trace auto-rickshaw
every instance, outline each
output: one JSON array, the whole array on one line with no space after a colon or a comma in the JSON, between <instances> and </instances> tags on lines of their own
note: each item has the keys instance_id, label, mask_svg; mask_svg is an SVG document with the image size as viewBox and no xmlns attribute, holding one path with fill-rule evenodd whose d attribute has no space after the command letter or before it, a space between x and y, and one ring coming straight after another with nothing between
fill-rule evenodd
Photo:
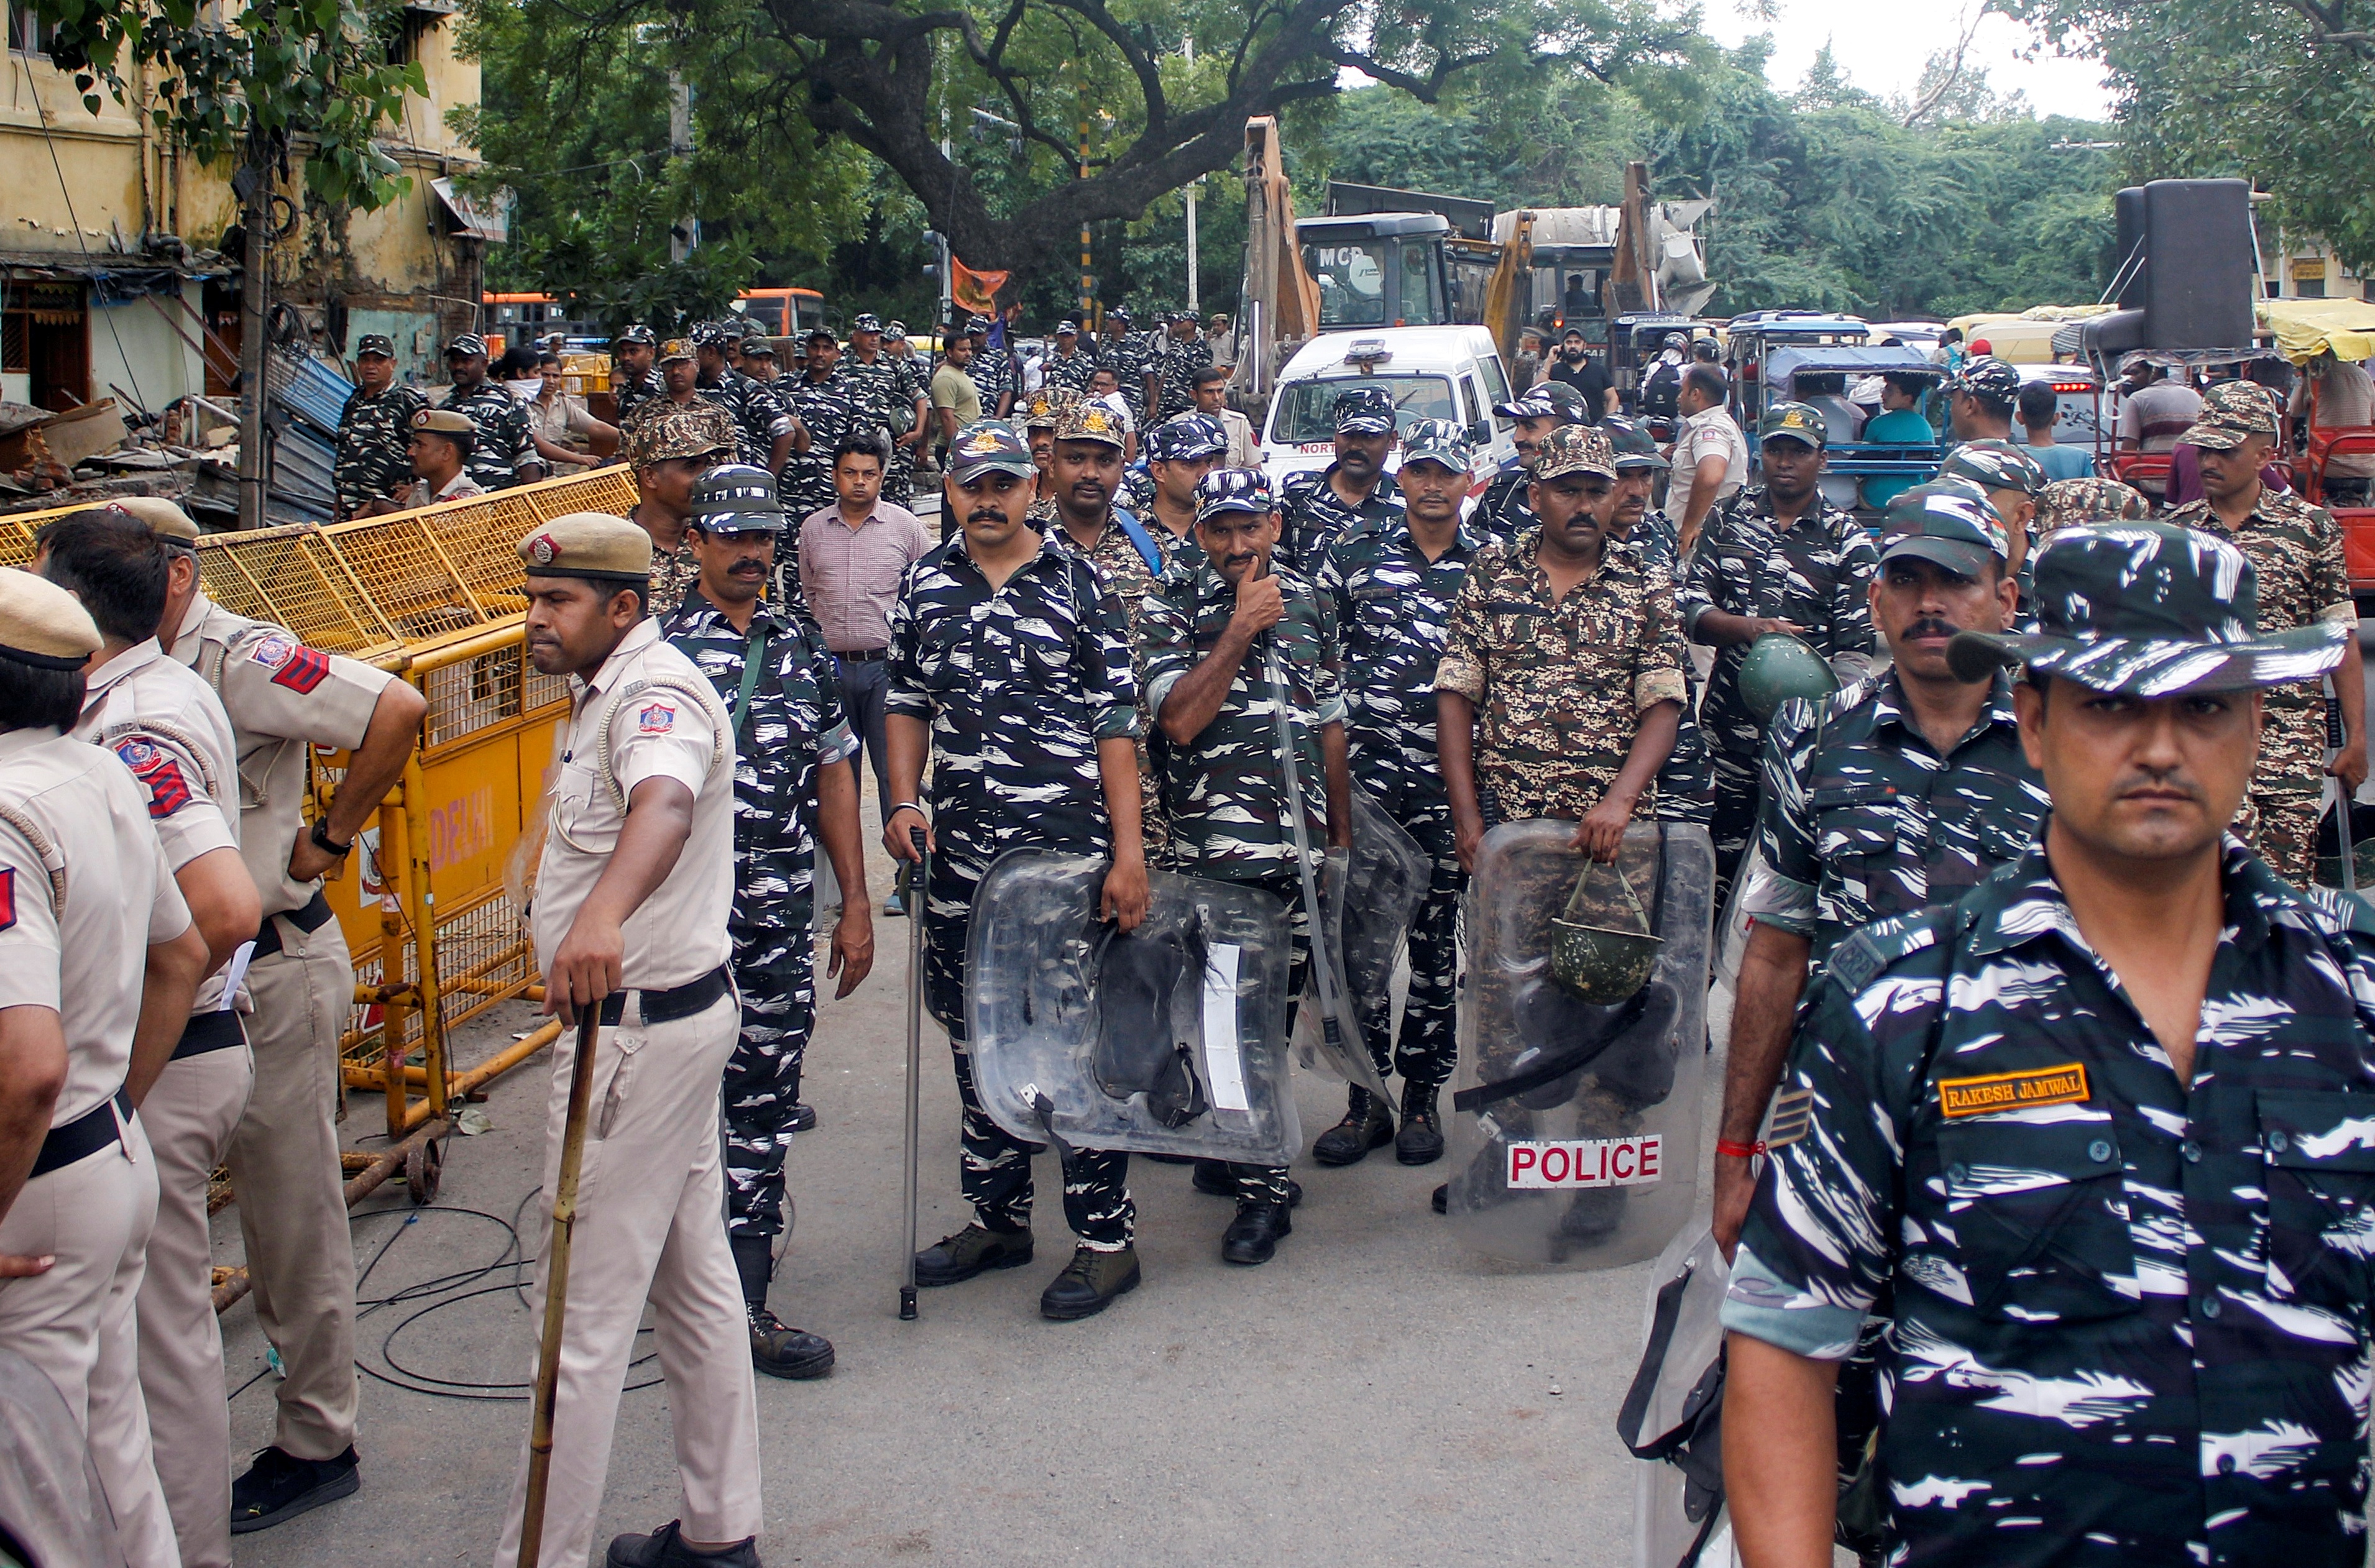
<instances>
[{"instance_id":1,"label":"auto-rickshaw","mask_svg":"<svg viewBox=\"0 0 2375 1568\"><path fill-rule=\"evenodd\" d=\"M1863 502L1862 483L1869 478L1923 483L1935 477L1944 454L1942 442L1873 446L1856 439L1862 416L1849 407L1847 394L1855 383L1871 376L1891 374L1916 376L1932 384L1924 404L1932 402L1944 371L1918 349L1902 346L1884 348L1845 343L1791 345L1768 348L1757 363L1754 379L1743 373L1735 383L1736 415L1743 431L1749 433L1752 474L1762 459L1754 433L1767 406L1781 401L1811 402L1825 413L1829 425L1824 492L1832 504L1874 518L1882 508ZM1811 377L1841 377L1837 394L1812 392L1805 384ZM1740 329L1733 327L1733 344L1741 343Z\"/></svg>"}]
</instances>

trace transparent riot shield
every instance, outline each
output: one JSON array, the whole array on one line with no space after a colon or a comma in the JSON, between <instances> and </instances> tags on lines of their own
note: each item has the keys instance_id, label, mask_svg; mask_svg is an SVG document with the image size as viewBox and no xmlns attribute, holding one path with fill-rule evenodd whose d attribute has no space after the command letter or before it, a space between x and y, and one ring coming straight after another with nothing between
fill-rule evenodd
<instances>
[{"instance_id":1,"label":"transparent riot shield","mask_svg":"<svg viewBox=\"0 0 2375 1568\"><path fill-rule=\"evenodd\" d=\"M1325 949L1337 967L1337 994L1344 998L1346 1014L1339 1040L1330 1042L1323 1026L1316 987L1307 986L1297 1008L1293 1036L1297 1063L1362 1088L1391 1102L1391 1091L1361 1041L1358 1020L1365 1008L1382 1007L1390 1019L1392 980L1407 945L1409 928L1428 889L1432 862L1413 838L1362 789L1353 790L1353 846L1350 855L1332 850L1326 855L1320 885Z\"/></svg>"},{"instance_id":2,"label":"transparent riot shield","mask_svg":"<svg viewBox=\"0 0 2375 1568\"><path fill-rule=\"evenodd\" d=\"M1466 911L1468 970L1460 1011L1460 1059L1447 1134L1450 1169L1446 1211L1461 1240L1481 1251L1514 1261L1604 1268L1657 1256L1686 1221L1695 1201L1702 1095L1707 1080L1705 1018L1714 877L1712 844L1696 824L1637 823L1627 829L1616 866L1656 940L1647 981L1613 1003L1604 980L1616 963L1591 972L1586 996L1570 987L1585 971L1571 944L1599 939L1570 911L1587 874L1587 857L1570 848L1575 823L1541 819L1503 824L1483 839Z\"/></svg>"},{"instance_id":3,"label":"transparent riot shield","mask_svg":"<svg viewBox=\"0 0 2375 1568\"><path fill-rule=\"evenodd\" d=\"M1148 918L1128 935L1097 916L1105 860L1027 848L1002 855L981 880L974 906L966 960L966 1020L978 1095L993 1120L1017 1138L1097 1149L1184 1155L1264 1165L1286 1165L1301 1149L1300 1129L1288 1083L1286 1032L1288 933L1285 907L1269 892L1224 882L1152 872Z\"/></svg>"},{"instance_id":4,"label":"transparent riot shield","mask_svg":"<svg viewBox=\"0 0 2375 1568\"><path fill-rule=\"evenodd\" d=\"M1732 1559L1728 1545L1710 1552L1724 1527L1721 1452L1723 1340L1720 1313L1730 1272L1706 1220L1677 1236L1655 1265L1645 1315L1643 1356L1616 1418L1617 1435L1637 1460L1635 1496L1635 1568L1723 1568Z\"/></svg>"}]
</instances>

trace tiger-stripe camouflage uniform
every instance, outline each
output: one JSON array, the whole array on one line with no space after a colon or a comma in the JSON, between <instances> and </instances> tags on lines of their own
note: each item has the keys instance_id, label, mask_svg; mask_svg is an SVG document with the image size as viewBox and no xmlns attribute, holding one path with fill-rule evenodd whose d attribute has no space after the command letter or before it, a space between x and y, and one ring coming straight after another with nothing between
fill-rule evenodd
<instances>
[{"instance_id":1,"label":"tiger-stripe camouflage uniform","mask_svg":"<svg viewBox=\"0 0 2375 1568\"><path fill-rule=\"evenodd\" d=\"M747 632L738 631L694 586L668 622L663 633L710 679L729 712L740 694L747 659L755 650L762 666L737 724L735 785L735 892L729 918L733 976L742 1012L738 1038L723 1079L729 1237L772 1237L785 1229L785 1157L816 1008L813 967L816 781L819 769L843 762L858 749L844 713L833 658L807 623L760 604Z\"/></svg>"},{"instance_id":2,"label":"tiger-stripe camouflage uniform","mask_svg":"<svg viewBox=\"0 0 2375 1568\"><path fill-rule=\"evenodd\" d=\"M1997 673L1978 722L1942 758L1912 716L1894 669L1849 685L1818 702L1792 700L1778 710L1763 753L1758 845L1762 866L1744 896L1743 908L1758 921L1811 939L1816 965L1858 925L1953 900L2028 850L2050 803L2020 745L2008 676Z\"/></svg>"},{"instance_id":3,"label":"tiger-stripe camouflage uniform","mask_svg":"<svg viewBox=\"0 0 2375 1568\"><path fill-rule=\"evenodd\" d=\"M1109 312L1108 320L1118 320L1124 328L1117 337L1099 345L1101 366L1116 372L1117 391L1130 408L1134 419L1142 419L1146 398L1144 381L1152 367L1154 350L1148 336L1127 330L1130 319L1125 312Z\"/></svg>"},{"instance_id":4,"label":"tiger-stripe camouflage uniform","mask_svg":"<svg viewBox=\"0 0 2375 1568\"><path fill-rule=\"evenodd\" d=\"M622 431L633 419L639 409L655 400L666 397L666 391L656 370L645 370L639 374L621 369L611 380L611 390L616 401L616 424Z\"/></svg>"},{"instance_id":5,"label":"tiger-stripe camouflage uniform","mask_svg":"<svg viewBox=\"0 0 2375 1568\"><path fill-rule=\"evenodd\" d=\"M478 431L464 468L472 480L490 491L520 484L519 468L525 465L540 465L542 460L533 444L530 417L525 405L508 387L489 379L462 395L449 395L443 407L471 418Z\"/></svg>"},{"instance_id":6,"label":"tiger-stripe camouflage uniform","mask_svg":"<svg viewBox=\"0 0 2375 1568\"><path fill-rule=\"evenodd\" d=\"M792 453L778 477L789 524L785 547L797 550L798 522L837 500L832 470L834 451L857 419L857 405L849 386L835 370L820 381L805 372L778 383L780 400L811 435L808 451Z\"/></svg>"},{"instance_id":7,"label":"tiger-stripe camouflage uniform","mask_svg":"<svg viewBox=\"0 0 2375 1568\"><path fill-rule=\"evenodd\" d=\"M1044 362L1044 381L1047 388L1085 397L1100 362L1095 348L1087 337L1080 336L1070 355L1051 349Z\"/></svg>"},{"instance_id":8,"label":"tiger-stripe camouflage uniform","mask_svg":"<svg viewBox=\"0 0 2375 1568\"><path fill-rule=\"evenodd\" d=\"M2357 624L2341 530L2331 513L2289 493L2262 487L2252 511L2239 526L2230 527L2204 498L2175 509L2166 521L2229 537L2251 560L2258 577L2260 627L2264 632L2327 621ZM2276 873L2298 887L2310 886L2317 861L2316 835L2326 795L2326 701L2315 682L2275 687L2265 693L2259 761L2247 800L2257 821L2252 846ZM2275 436L2279 417L2273 396L2254 383L2234 382L2213 386L2204 395L2203 410L2183 439L2200 447L2224 450L2252 433Z\"/></svg>"},{"instance_id":9,"label":"tiger-stripe camouflage uniform","mask_svg":"<svg viewBox=\"0 0 2375 1568\"><path fill-rule=\"evenodd\" d=\"M704 374L696 383L698 395L726 409L736 423L738 463L767 468L770 465L774 442L793 430L791 415L773 391L729 365L714 376Z\"/></svg>"},{"instance_id":10,"label":"tiger-stripe camouflage uniform","mask_svg":"<svg viewBox=\"0 0 2375 1568\"><path fill-rule=\"evenodd\" d=\"M1291 949L1288 996L1300 998L1308 975L1310 934L1279 755L1276 713L1282 695L1288 709L1304 806L1305 830L1315 870L1328 844L1322 730L1345 717L1333 605L1297 572L1273 564L1286 612L1239 666L1217 717L1189 742L1165 744L1164 800L1171 835L1171 866L1181 873L1256 886L1280 899L1289 913ZM1140 662L1147 713L1160 714L1164 701L1218 639L1235 611L1236 589L1205 557L1176 566L1149 596L1140 626ZM1238 1203L1275 1204L1282 1214L1291 1198L1286 1167L1229 1165ZM1221 469L1199 484L1199 523L1212 511L1206 498L1235 487L1268 511L1270 501L1258 471ZM1276 647L1287 691L1279 693L1269 680L1261 650L1266 641Z\"/></svg>"},{"instance_id":11,"label":"tiger-stripe camouflage uniform","mask_svg":"<svg viewBox=\"0 0 2375 1568\"><path fill-rule=\"evenodd\" d=\"M1193 390L1198 374L1214 363L1210 345L1199 330L1184 340L1165 335L1161 341L1156 357L1149 363L1160 375L1157 419L1165 419L1194 407Z\"/></svg>"},{"instance_id":12,"label":"tiger-stripe camouflage uniform","mask_svg":"<svg viewBox=\"0 0 2375 1568\"><path fill-rule=\"evenodd\" d=\"M1700 619L1711 609L1751 618L1784 619L1803 629L1803 639L1836 667L1843 654L1868 661L1877 647L1866 596L1878 562L1868 531L1849 513L1823 500L1818 489L1807 512L1784 529L1778 529L1769 492L1761 485L1745 489L1708 522L1678 593L1684 633L1695 638ZM1749 643L1719 647L1700 709L1699 725L1710 751L1715 785L1712 828L1719 876L1728 885L1755 828L1759 760L1766 727L1746 709L1737 684Z\"/></svg>"},{"instance_id":13,"label":"tiger-stripe camouflage uniform","mask_svg":"<svg viewBox=\"0 0 2375 1568\"><path fill-rule=\"evenodd\" d=\"M904 442L916 426L916 400L923 395L922 383L909 363L879 350L870 361L854 349L840 360L834 373L855 410L854 423L881 429L890 454L880 499L903 506L912 505L915 450Z\"/></svg>"},{"instance_id":14,"label":"tiger-stripe camouflage uniform","mask_svg":"<svg viewBox=\"0 0 2375 1568\"><path fill-rule=\"evenodd\" d=\"M1374 490L1358 506L1347 505L1332 488L1338 466L1331 464L1327 469L1293 476L1282 487L1282 532L1277 553L1282 560L1306 573L1318 572L1333 542L1356 531L1381 527L1402 517L1404 503L1391 476L1380 472Z\"/></svg>"},{"instance_id":15,"label":"tiger-stripe camouflage uniform","mask_svg":"<svg viewBox=\"0 0 2375 1568\"><path fill-rule=\"evenodd\" d=\"M393 383L376 395L358 388L345 403L338 423L334 475L338 517L349 517L372 501L391 498L414 479L408 454L412 416L428 406L426 397L415 388ZM356 353L393 353L385 339L372 335L361 339Z\"/></svg>"},{"instance_id":16,"label":"tiger-stripe camouflage uniform","mask_svg":"<svg viewBox=\"0 0 2375 1568\"><path fill-rule=\"evenodd\" d=\"M1628 416L1606 415L1599 427L1610 436L1619 477L1618 510L1611 531L1637 546L1647 566L1661 571L1678 585L1684 576L1678 527L1663 512L1648 504L1656 476L1672 468L1645 427ZM1696 718L1701 690L1695 662L1686 655L1682 663L1686 692L1678 713L1674 747L1658 773L1655 814L1661 820L1708 825L1712 819L1714 791L1712 762Z\"/></svg>"},{"instance_id":17,"label":"tiger-stripe camouflage uniform","mask_svg":"<svg viewBox=\"0 0 2375 1568\"><path fill-rule=\"evenodd\" d=\"M1030 1159L1040 1148L1004 1132L985 1112L976 1094L964 1020L963 966L973 897L982 877L1003 852L1027 846L1103 857L1113 845L1097 757L1100 740L1136 734L1137 695L1122 605L1091 565L1050 542L996 589L969 555L965 536L961 531L910 569L892 619L888 712L929 725L934 855L925 910L925 994L929 1009L950 1032L961 1104L962 1191L984 1228L1005 1235L1028 1229L1033 1190ZM1128 1154L1076 1148L1065 1169L1064 1208L1070 1228L1092 1250L1119 1252L1133 1242L1135 1211L1126 1186Z\"/></svg>"},{"instance_id":18,"label":"tiger-stripe camouflage uniform","mask_svg":"<svg viewBox=\"0 0 2375 1568\"><path fill-rule=\"evenodd\" d=\"M997 418L999 404L1015 382L1011 357L1006 350L990 346L986 341L978 346L964 369L978 395L985 417Z\"/></svg>"},{"instance_id":19,"label":"tiger-stripe camouflage uniform","mask_svg":"<svg viewBox=\"0 0 2375 1568\"><path fill-rule=\"evenodd\" d=\"M1397 518L1340 537L1329 547L1317 583L1341 629L1348 749L1352 775L1430 856L1428 891L1408 931L1410 980L1399 1043L1392 1036L1389 996L1361 997L1359 1024L1379 1072L1396 1072L1408 1083L1440 1087L1457 1065L1455 1007L1459 972L1458 906L1465 886L1436 748L1436 673L1444 651L1452 607L1483 539L1462 525L1449 548L1429 562L1404 521Z\"/></svg>"}]
</instances>

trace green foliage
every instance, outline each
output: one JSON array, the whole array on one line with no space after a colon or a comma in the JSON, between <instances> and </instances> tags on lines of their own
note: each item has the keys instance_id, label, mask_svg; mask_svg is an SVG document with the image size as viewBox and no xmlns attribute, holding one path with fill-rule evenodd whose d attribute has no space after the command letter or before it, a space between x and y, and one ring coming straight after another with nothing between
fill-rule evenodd
<instances>
[{"instance_id":1,"label":"green foliage","mask_svg":"<svg viewBox=\"0 0 2375 1568\"><path fill-rule=\"evenodd\" d=\"M2375 193L2365 174L2366 153L2375 133L2375 0L2000 0L2000 7L2034 25L2065 51L2102 55L2118 96L2116 115L2130 179L2227 176L2249 177L2272 198L2262 216L2297 233L2323 235L2355 273L2375 271Z\"/></svg>"},{"instance_id":2,"label":"green foliage","mask_svg":"<svg viewBox=\"0 0 2375 1568\"><path fill-rule=\"evenodd\" d=\"M148 117L159 131L205 162L286 166L292 140L304 137L303 177L307 191L326 204L367 211L387 205L410 187L396 161L372 141L378 127L400 116L407 98L428 91L419 63L388 65L379 21L351 0L255 0L219 21L192 0L17 0L58 29L50 53L73 72L86 109L99 112L101 89ZM154 81L150 98L141 99L132 83L145 74Z\"/></svg>"}]
</instances>

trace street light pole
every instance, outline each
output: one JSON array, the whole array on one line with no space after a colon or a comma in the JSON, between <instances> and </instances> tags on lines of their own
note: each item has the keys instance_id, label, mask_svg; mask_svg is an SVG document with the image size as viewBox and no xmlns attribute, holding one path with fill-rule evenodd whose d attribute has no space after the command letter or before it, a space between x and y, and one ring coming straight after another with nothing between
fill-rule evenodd
<instances>
[{"instance_id":1,"label":"street light pole","mask_svg":"<svg viewBox=\"0 0 2375 1568\"><path fill-rule=\"evenodd\" d=\"M1191 314L1199 311L1199 291L1198 195L1201 182L1199 177L1187 185L1185 196L1185 227L1187 268L1186 289L1187 308ZM1191 68L1194 61L1193 40L1191 35L1183 39L1183 57Z\"/></svg>"}]
</instances>

